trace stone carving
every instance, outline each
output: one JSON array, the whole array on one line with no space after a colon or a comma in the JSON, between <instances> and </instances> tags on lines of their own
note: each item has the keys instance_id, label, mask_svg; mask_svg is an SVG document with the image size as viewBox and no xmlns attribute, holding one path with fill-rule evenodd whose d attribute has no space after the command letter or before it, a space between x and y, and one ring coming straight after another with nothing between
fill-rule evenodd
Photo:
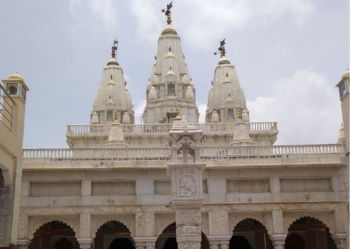
<instances>
[{"instance_id":1,"label":"stone carving","mask_svg":"<svg viewBox=\"0 0 350 249\"><path fill-rule=\"evenodd\" d=\"M202 223L201 222L201 213L197 210L192 210L184 209L182 210L178 210L176 214L176 220L178 225L185 224L194 224L194 225Z\"/></svg>"},{"instance_id":2,"label":"stone carving","mask_svg":"<svg viewBox=\"0 0 350 249\"><path fill-rule=\"evenodd\" d=\"M196 184L196 180L193 171L193 169L189 169L185 168L180 170L179 177L178 187L179 186L178 196L183 197L195 197L197 192Z\"/></svg>"},{"instance_id":3,"label":"stone carving","mask_svg":"<svg viewBox=\"0 0 350 249\"><path fill-rule=\"evenodd\" d=\"M178 248L181 249L200 249L201 247L201 243L196 241L185 241L181 242L178 242Z\"/></svg>"}]
</instances>

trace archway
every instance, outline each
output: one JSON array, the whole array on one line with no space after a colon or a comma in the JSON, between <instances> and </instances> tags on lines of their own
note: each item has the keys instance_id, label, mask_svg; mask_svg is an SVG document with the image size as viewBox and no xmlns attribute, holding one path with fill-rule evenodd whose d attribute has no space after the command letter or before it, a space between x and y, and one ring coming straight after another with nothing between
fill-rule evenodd
<instances>
[{"instance_id":1,"label":"archway","mask_svg":"<svg viewBox=\"0 0 350 249\"><path fill-rule=\"evenodd\" d=\"M178 247L176 239L176 223L172 223L164 229L157 239L156 244L156 249L178 249ZM209 242L205 234L202 231L201 236L201 249L209 249Z\"/></svg>"},{"instance_id":2,"label":"archway","mask_svg":"<svg viewBox=\"0 0 350 249\"><path fill-rule=\"evenodd\" d=\"M336 245L330 235L328 227L320 221L314 218L310 217L304 217L297 220L289 227L287 236L285 244L285 249L306 249L310 248L317 249L336 249Z\"/></svg>"},{"instance_id":3,"label":"archway","mask_svg":"<svg viewBox=\"0 0 350 249\"><path fill-rule=\"evenodd\" d=\"M254 219L249 218L241 221L236 225L233 231L233 234L230 241L229 248L232 249L273 249L273 246L266 229L260 222Z\"/></svg>"},{"instance_id":4,"label":"archway","mask_svg":"<svg viewBox=\"0 0 350 249\"><path fill-rule=\"evenodd\" d=\"M134 249L134 242L131 236L130 230L122 223L114 220L105 223L100 227L96 233L96 236L94 240L94 249Z\"/></svg>"},{"instance_id":5,"label":"archway","mask_svg":"<svg viewBox=\"0 0 350 249\"><path fill-rule=\"evenodd\" d=\"M34 234L34 236L29 246L29 249L79 249L79 243L75 237L75 233L71 227L64 223L59 221L52 221L47 223L39 228Z\"/></svg>"}]
</instances>

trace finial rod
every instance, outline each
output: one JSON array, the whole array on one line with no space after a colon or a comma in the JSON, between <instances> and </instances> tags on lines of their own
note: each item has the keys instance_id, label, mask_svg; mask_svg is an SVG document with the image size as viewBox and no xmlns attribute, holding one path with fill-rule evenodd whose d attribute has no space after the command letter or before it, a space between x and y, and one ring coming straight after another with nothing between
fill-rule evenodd
<instances>
[{"instance_id":1,"label":"finial rod","mask_svg":"<svg viewBox=\"0 0 350 249\"><path fill-rule=\"evenodd\" d=\"M220 57L224 57L226 53L225 48L225 43L226 45L225 39L224 39L220 41L220 45L218 49L218 50L220 53ZM215 52L214 54L216 55L217 53Z\"/></svg>"},{"instance_id":2,"label":"finial rod","mask_svg":"<svg viewBox=\"0 0 350 249\"><path fill-rule=\"evenodd\" d=\"M111 54L113 59L114 57L115 59L117 49L118 47L117 48L118 42L116 39L114 39L112 49L112 54Z\"/></svg>"},{"instance_id":3,"label":"finial rod","mask_svg":"<svg viewBox=\"0 0 350 249\"><path fill-rule=\"evenodd\" d=\"M172 22L171 13L171 9L173 6L172 2L171 2L168 4L167 5L166 9L162 9L162 12L166 14L165 15L167 18L167 23L169 26Z\"/></svg>"}]
</instances>

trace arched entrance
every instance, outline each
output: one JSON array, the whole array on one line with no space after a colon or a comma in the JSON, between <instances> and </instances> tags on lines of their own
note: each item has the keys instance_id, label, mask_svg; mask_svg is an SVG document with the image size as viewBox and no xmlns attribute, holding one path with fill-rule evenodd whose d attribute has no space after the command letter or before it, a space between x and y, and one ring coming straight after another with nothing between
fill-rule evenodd
<instances>
[{"instance_id":1,"label":"arched entrance","mask_svg":"<svg viewBox=\"0 0 350 249\"><path fill-rule=\"evenodd\" d=\"M178 249L177 241L176 240L176 223L172 223L164 229L162 233L158 236L158 238L156 242L156 249ZM203 232L201 234L201 249L209 249L209 242L207 238Z\"/></svg>"},{"instance_id":2,"label":"arched entrance","mask_svg":"<svg viewBox=\"0 0 350 249\"><path fill-rule=\"evenodd\" d=\"M243 220L236 225L233 231L233 234L230 241L229 248L232 249L273 249L273 246L266 229L259 221L252 219L248 218L248 219Z\"/></svg>"},{"instance_id":3,"label":"arched entrance","mask_svg":"<svg viewBox=\"0 0 350 249\"><path fill-rule=\"evenodd\" d=\"M96 234L96 236L94 240L94 249L134 249L134 242L131 236L131 234L129 230L125 225L120 222L116 221L109 221L101 226L98 230Z\"/></svg>"},{"instance_id":4,"label":"arched entrance","mask_svg":"<svg viewBox=\"0 0 350 249\"><path fill-rule=\"evenodd\" d=\"M317 249L336 249L336 245L330 235L328 227L320 221L314 218L310 217L304 217L297 220L289 227L288 231L288 235L286 239L285 245L285 249L306 249L310 248Z\"/></svg>"},{"instance_id":5,"label":"arched entrance","mask_svg":"<svg viewBox=\"0 0 350 249\"><path fill-rule=\"evenodd\" d=\"M39 228L34 234L34 236L29 246L29 249L80 249L79 244L75 236L73 229L66 224L62 222L58 221L52 221L47 223Z\"/></svg>"}]
</instances>

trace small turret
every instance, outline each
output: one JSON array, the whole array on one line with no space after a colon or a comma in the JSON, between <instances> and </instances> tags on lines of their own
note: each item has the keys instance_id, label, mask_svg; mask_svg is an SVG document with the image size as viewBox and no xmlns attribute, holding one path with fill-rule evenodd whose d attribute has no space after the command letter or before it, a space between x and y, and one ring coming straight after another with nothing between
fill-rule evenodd
<instances>
[{"instance_id":1,"label":"small turret","mask_svg":"<svg viewBox=\"0 0 350 249\"><path fill-rule=\"evenodd\" d=\"M130 94L126 86L126 82L124 78L123 71L116 59L117 46L118 42L114 41L112 48L111 58L108 62L106 67L103 70L102 77L99 90L95 99L92 112L91 119L91 124L102 123L112 123L113 117L117 115L121 118L120 123L124 124L128 123L134 123L134 112Z\"/></svg>"},{"instance_id":2,"label":"small turret","mask_svg":"<svg viewBox=\"0 0 350 249\"><path fill-rule=\"evenodd\" d=\"M349 152L349 140L350 126L349 122L350 116L350 112L349 108L350 104L350 96L349 98L350 92L350 70L348 69L342 76L341 80L338 82L337 86L339 89L339 96L340 96L342 112L344 129L345 141L347 152Z\"/></svg>"},{"instance_id":3,"label":"small turret","mask_svg":"<svg viewBox=\"0 0 350 249\"><path fill-rule=\"evenodd\" d=\"M230 122L249 122L249 117L246 105L246 101L243 90L241 89L237 74L234 66L225 55L225 39L220 42L218 50L220 53L220 59L215 69L214 76L212 83L212 88L210 89L206 114L206 123L219 122L225 123Z\"/></svg>"}]
</instances>

